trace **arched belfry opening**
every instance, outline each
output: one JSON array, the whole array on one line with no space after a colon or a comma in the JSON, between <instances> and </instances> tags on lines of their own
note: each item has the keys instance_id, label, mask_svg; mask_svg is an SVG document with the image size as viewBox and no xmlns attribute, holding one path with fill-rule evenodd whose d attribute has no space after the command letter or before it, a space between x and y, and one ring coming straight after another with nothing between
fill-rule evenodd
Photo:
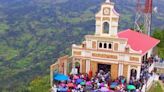
<instances>
[{"instance_id":1,"label":"arched belfry opening","mask_svg":"<svg viewBox=\"0 0 164 92\"><path fill-rule=\"evenodd\" d=\"M119 14L115 11L114 7L114 3L109 0L105 0L107 1L105 3L101 5L101 8L99 12L97 13L96 13L95 17L96 21L95 23L96 27L96 31L95 34L97 35L106 36L110 36L117 37L118 25L119 18Z\"/></svg>"},{"instance_id":2,"label":"arched belfry opening","mask_svg":"<svg viewBox=\"0 0 164 92\"><path fill-rule=\"evenodd\" d=\"M104 22L103 25L103 33L108 34L109 34L109 28L110 26L108 22Z\"/></svg>"}]
</instances>

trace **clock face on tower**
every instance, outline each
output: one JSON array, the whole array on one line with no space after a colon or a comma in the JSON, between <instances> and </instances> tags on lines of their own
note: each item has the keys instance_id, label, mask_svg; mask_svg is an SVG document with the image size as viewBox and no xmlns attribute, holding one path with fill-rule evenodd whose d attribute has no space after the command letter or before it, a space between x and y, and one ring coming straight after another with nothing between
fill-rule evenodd
<instances>
[{"instance_id":1,"label":"clock face on tower","mask_svg":"<svg viewBox=\"0 0 164 92\"><path fill-rule=\"evenodd\" d=\"M104 16L105 15L109 15L110 13L110 8L104 8L103 11Z\"/></svg>"}]
</instances>

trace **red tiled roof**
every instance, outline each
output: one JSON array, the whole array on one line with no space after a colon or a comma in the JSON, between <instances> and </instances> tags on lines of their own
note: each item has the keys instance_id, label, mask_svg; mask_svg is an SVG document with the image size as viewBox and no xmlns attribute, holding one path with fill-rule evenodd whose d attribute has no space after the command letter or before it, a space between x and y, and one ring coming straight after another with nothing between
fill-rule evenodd
<instances>
[{"instance_id":1,"label":"red tiled roof","mask_svg":"<svg viewBox=\"0 0 164 92\"><path fill-rule=\"evenodd\" d=\"M154 38L149 36L142 33L137 32L130 29L128 29L123 31L122 31L118 33L118 37L121 38L126 38L128 41L128 46L129 44L131 48L136 51L142 51L141 55L142 53L142 55L146 54L149 50L157 45L160 41L160 40Z\"/></svg>"}]
</instances>

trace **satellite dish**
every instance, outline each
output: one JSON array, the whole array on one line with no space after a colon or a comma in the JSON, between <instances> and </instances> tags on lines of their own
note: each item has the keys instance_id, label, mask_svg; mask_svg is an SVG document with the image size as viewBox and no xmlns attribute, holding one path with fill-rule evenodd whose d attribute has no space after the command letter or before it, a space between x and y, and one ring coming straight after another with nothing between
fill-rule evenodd
<instances>
[{"instance_id":1,"label":"satellite dish","mask_svg":"<svg viewBox=\"0 0 164 92\"><path fill-rule=\"evenodd\" d=\"M158 7L154 7L153 11L155 12L153 13L158 13Z\"/></svg>"},{"instance_id":2,"label":"satellite dish","mask_svg":"<svg viewBox=\"0 0 164 92\"><path fill-rule=\"evenodd\" d=\"M106 3L110 3L111 1L110 0L106 0Z\"/></svg>"}]
</instances>

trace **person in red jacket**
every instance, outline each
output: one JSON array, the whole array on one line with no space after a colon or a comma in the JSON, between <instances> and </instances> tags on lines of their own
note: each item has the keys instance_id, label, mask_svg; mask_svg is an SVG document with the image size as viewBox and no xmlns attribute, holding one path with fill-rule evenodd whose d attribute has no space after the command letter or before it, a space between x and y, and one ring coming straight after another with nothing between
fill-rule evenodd
<instances>
[{"instance_id":1,"label":"person in red jacket","mask_svg":"<svg viewBox=\"0 0 164 92\"><path fill-rule=\"evenodd\" d=\"M93 78L92 77L92 70L90 70L89 73L89 79Z\"/></svg>"}]
</instances>

